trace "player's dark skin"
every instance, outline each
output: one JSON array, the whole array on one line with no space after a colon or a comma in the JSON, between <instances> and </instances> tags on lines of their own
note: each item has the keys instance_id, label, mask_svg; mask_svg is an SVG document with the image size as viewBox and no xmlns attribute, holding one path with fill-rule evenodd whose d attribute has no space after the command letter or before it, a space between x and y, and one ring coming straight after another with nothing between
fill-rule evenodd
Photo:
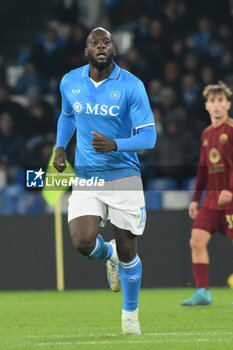
<instances>
[{"instance_id":1,"label":"player's dark skin","mask_svg":"<svg viewBox=\"0 0 233 350\"><path fill-rule=\"evenodd\" d=\"M111 34L102 28L96 28L88 35L85 52L87 58L90 66L90 78L97 82L107 79L110 75L113 68L113 62L116 52L113 40ZM88 256L94 249L96 242L96 238L99 232L99 224L101 220L101 217L92 215L86 215L74 219L69 222L69 228L74 247L83 255ZM137 250L137 237L129 231L113 226L117 249L118 256L121 261L127 262L131 260L135 257ZM93 138L92 145L96 152L105 153L118 150L115 141L93 130L92 133L94 137ZM60 172L64 171L66 164L66 153L63 147L57 147L53 164L56 169Z\"/></svg>"}]
</instances>

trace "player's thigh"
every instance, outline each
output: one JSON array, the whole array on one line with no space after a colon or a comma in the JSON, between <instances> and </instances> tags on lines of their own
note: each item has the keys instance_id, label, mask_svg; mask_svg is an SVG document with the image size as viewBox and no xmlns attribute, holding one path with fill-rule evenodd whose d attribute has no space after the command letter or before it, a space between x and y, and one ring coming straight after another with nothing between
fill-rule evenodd
<instances>
[{"instance_id":1,"label":"player's thigh","mask_svg":"<svg viewBox=\"0 0 233 350\"><path fill-rule=\"evenodd\" d=\"M211 233L205 230L197 228L193 228L191 233L190 246L193 248L201 248L206 247L210 240L212 236Z\"/></svg>"},{"instance_id":2,"label":"player's thigh","mask_svg":"<svg viewBox=\"0 0 233 350\"><path fill-rule=\"evenodd\" d=\"M73 219L73 220L69 221L69 228L72 239L75 246L84 245L92 245L96 238L99 232L99 225L101 220L100 216L89 215L85 215Z\"/></svg>"},{"instance_id":3,"label":"player's thigh","mask_svg":"<svg viewBox=\"0 0 233 350\"><path fill-rule=\"evenodd\" d=\"M113 186L114 190L109 198L106 198L108 205L108 217L111 223L115 226L122 229L130 231L133 235L142 235L145 227L146 219L146 211L144 193L142 187L141 178L137 176L115 180L113 182ZM125 186L126 190L122 190L123 186ZM131 190L127 189L131 186Z\"/></svg>"},{"instance_id":4,"label":"player's thigh","mask_svg":"<svg viewBox=\"0 0 233 350\"><path fill-rule=\"evenodd\" d=\"M233 240L233 210L227 210L224 214L224 220L225 232L227 237Z\"/></svg>"},{"instance_id":5,"label":"player's thigh","mask_svg":"<svg viewBox=\"0 0 233 350\"><path fill-rule=\"evenodd\" d=\"M73 191L69 199L68 214L68 218L70 233L72 238L75 245L81 241L84 242L93 241L96 237L99 231L99 226L102 221L106 222L107 216L107 206L98 199L93 191Z\"/></svg>"}]
</instances>

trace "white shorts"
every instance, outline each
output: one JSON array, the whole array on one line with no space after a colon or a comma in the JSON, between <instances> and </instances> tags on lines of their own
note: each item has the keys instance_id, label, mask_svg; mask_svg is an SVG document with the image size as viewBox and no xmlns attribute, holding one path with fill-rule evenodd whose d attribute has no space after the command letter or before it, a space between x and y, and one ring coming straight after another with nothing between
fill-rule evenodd
<instances>
[{"instance_id":1,"label":"white shorts","mask_svg":"<svg viewBox=\"0 0 233 350\"><path fill-rule=\"evenodd\" d=\"M128 230L135 235L142 235L145 227L146 217L145 201L144 196L142 182L140 176L133 176L131 177L123 178L109 181L105 181L105 188L99 189L88 189L84 190L78 186L74 187L71 195L69 199L68 214L68 222L78 217L86 215L91 215L100 216L101 218L100 226L104 227L108 219L114 225L122 229Z\"/></svg>"}]
</instances>

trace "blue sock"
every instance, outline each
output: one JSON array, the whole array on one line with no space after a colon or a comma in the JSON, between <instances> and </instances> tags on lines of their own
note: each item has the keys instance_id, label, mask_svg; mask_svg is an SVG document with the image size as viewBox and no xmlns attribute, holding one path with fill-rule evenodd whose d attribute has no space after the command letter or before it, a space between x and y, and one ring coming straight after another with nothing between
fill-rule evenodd
<instances>
[{"instance_id":1,"label":"blue sock","mask_svg":"<svg viewBox=\"0 0 233 350\"><path fill-rule=\"evenodd\" d=\"M124 262L120 261L119 266L119 274L121 282L121 285L123 293L123 309L127 311L133 311L137 308L138 304L138 300L140 288L142 272L142 264L138 254L137 254L134 259L128 262Z\"/></svg>"},{"instance_id":2,"label":"blue sock","mask_svg":"<svg viewBox=\"0 0 233 350\"><path fill-rule=\"evenodd\" d=\"M112 256L113 252L113 248L111 244L104 241L103 237L99 234L98 235L96 239L96 243L95 247L89 256L90 258L99 259L108 259Z\"/></svg>"}]
</instances>

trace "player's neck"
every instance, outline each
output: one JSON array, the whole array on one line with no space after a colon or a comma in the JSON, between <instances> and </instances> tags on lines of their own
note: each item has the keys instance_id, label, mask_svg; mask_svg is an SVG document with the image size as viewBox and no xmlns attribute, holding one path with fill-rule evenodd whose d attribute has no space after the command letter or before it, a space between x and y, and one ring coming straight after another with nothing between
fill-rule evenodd
<instances>
[{"instance_id":1,"label":"player's neck","mask_svg":"<svg viewBox=\"0 0 233 350\"><path fill-rule=\"evenodd\" d=\"M103 70L99 70L91 64L89 64L90 66L90 78L94 80L95 82L99 82L108 78L110 75L113 69L113 63L105 69Z\"/></svg>"},{"instance_id":2,"label":"player's neck","mask_svg":"<svg viewBox=\"0 0 233 350\"><path fill-rule=\"evenodd\" d=\"M211 122L213 127L216 128L220 126L226 122L228 118L228 115L227 115L222 118L218 119L212 118Z\"/></svg>"}]
</instances>

